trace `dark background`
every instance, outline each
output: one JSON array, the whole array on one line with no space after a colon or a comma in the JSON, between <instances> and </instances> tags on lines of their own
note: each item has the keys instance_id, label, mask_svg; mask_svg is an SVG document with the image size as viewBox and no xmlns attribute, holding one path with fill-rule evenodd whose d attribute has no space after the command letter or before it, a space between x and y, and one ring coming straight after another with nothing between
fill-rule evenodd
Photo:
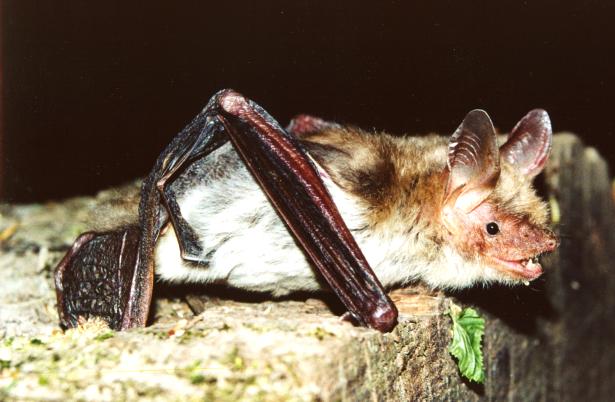
<instances>
[{"instance_id":1,"label":"dark background","mask_svg":"<svg viewBox=\"0 0 615 402\"><path fill-rule=\"evenodd\" d=\"M145 175L164 146L198 112L217 89L232 87L257 101L284 124L296 113L305 112L336 120L397 133L435 131L450 135L468 110L479 107L488 110L499 129L508 130L530 109L541 106L549 111L556 131L573 130L614 163L615 107L614 53L615 47L615 7L611 1L530 2L514 1L436 1L420 3L388 1L370 3L298 1L226 2L142 2L23 1L2 1L2 98L3 127L0 152L4 200L24 202L39 201L86 194Z\"/></svg>"}]
</instances>

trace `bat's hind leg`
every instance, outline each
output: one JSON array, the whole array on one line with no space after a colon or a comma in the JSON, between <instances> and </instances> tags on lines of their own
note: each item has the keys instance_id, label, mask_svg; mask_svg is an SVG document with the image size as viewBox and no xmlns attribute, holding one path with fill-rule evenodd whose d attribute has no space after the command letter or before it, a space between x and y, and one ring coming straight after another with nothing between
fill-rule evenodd
<instances>
[{"instance_id":1,"label":"bat's hind leg","mask_svg":"<svg viewBox=\"0 0 615 402\"><path fill-rule=\"evenodd\" d=\"M162 175L155 184L175 232L182 259L203 264L208 264L207 258L203 255L203 250L198 234L186 220L183 216L174 191L171 185L178 176L195 161L205 157L228 141L228 137L223 134L224 128L215 115L215 107L210 103L197 120L196 130L185 130L178 137L177 143L172 143L169 148L163 154L169 155L163 160Z\"/></svg>"},{"instance_id":2,"label":"bat's hind leg","mask_svg":"<svg viewBox=\"0 0 615 402\"><path fill-rule=\"evenodd\" d=\"M199 238L196 232L184 218L182 214L174 192L168 184L167 179L158 181L157 186L161 194L162 199L166 207L175 232L182 259L187 261L196 262L202 264L207 264L208 260L203 254L203 249Z\"/></svg>"}]
</instances>

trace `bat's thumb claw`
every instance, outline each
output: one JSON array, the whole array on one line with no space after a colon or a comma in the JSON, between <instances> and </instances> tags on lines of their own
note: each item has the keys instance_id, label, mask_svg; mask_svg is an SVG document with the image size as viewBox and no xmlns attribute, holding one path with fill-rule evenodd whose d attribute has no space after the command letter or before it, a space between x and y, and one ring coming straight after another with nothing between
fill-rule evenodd
<instances>
[{"instance_id":1,"label":"bat's thumb claw","mask_svg":"<svg viewBox=\"0 0 615 402\"><path fill-rule=\"evenodd\" d=\"M349 311L347 311L339 317L339 321L352 323L351 324L354 326L359 326L360 324L359 320L358 319L354 314Z\"/></svg>"}]
</instances>

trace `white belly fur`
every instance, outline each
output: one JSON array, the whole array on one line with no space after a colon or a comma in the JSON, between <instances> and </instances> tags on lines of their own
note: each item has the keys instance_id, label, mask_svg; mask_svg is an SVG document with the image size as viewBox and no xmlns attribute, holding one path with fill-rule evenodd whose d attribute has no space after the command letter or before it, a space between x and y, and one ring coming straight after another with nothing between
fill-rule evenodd
<instances>
[{"instance_id":1,"label":"white belly fur","mask_svg":"<svg viewBox=\"0 0 615 402\"><path fill-rule=\"evenodd\" d=\"M243 289L268 292L278 296L301 290L311 291L322 289L314 270L280 218L246 169L241 167L226 176L190 190L179 201L183 216L200 235L204 252L209 261L209 265L199 265L182 260L174 231L171 226L159 239L156 250L156 272L161 280L173 282L222 283ZM360 232L354 229L364 226L358 199L340 189L325 175L324 181L347 225L353 232L358 243L382 284L388 286L405 282L417 278L425 268L425 262L396 257L401 249L412 246L406 242L414 237L385 236L381 234ZM234 152L227 149L220 152Z\"/></svg>"},{"instance_id":2,"label":"white belly fur","mask_svg":"<svg viewBox=\"0 0 615 402\"><path fill-rule=\"evenodd\" d=\"M204 253L210 261L209 265L198 265L182 260L174 231L171 226L160 238L156 250L156 273L163 280L174 282L200 282L207 283L220 282L244 289L270 292L275 295L282 295L299 290L318 290L320 286L312 267L263 193L252 177L243 167L223 178L192 189L179 202L182 214L200 236Z\"/></svg>"}]
</instances>

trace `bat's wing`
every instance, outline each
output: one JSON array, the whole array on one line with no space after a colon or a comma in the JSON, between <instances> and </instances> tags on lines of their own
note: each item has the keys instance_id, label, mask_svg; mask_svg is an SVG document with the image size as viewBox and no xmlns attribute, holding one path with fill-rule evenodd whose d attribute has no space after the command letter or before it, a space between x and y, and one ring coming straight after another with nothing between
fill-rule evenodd
<instances>
[{"instance_id":1,"label":"bat's wing","mask_svg":"<svg viewBox=\"0 0 615 402\"><path fill-rule=\"evenodd\" d=\"M275 120L256 104L232 91L226 91L219 94L220 116L231 140L249 168L271 201L290 228L308 256L356 320L363 324L383 331L390 330L396 323L397 309L387 296L359 248L327 191L316 169L302 149L297 139L283 130Z\"/></svg>"},{"instance_id":2,"label":"bat's wing","mask_svg":"<svg viewBox=\"0 0 615 402\"><path fill-rule=\"evenodd\" d=\"M89 232L80 235L56 269L55 281L60 323L65 327L73 327L77 326L81 318L99 317L105 320L114 328L120 329L124 310L131 296L131 285L136 264L139 230L134 226L121 230L103 233Z\"/></svg>"},{"instance_id":3,"label":"bat's wing","mask_svg":"<svg viewBox=\"0 0 615 402\"><path fill-rule=\"evenodd\" d=\"M154 248L162 228L170 218L176 229L182 250L194 251L189 247L197 247L196 235L181 217L178 206L173 197L163 197L162 184L181 172L181 167L198 157L212 151L227 141L222 124L217 120L214 108L211 103L186 127L178 134L161 154L150 173L143 182L139 210L139 225L102 233L90 232L80 235L54 272L60 324L65 328L76 327L81 318L99 317L106 321L111 328L119 330L145 326L148 316L153 291L154 271Z\"/></svg>"},{"instance_id":4,"label":"bat's wing","mask_svg":"<svg viewBox=\"0 0 615 402\"><path fill-rule=\"evenodd\" d=\"M140 211L140 234L128 299L121 308L121 320L111 325L122 329L145 324L152 288L154 247L161 228L169 218L173 224L184 258L198 260L199 252L198 237L183 218L168 184L193 161L212 151L229 139L311 260L334 291L359 323L384 331L391 329L396 324L397 310L386 294L345 224L313 165L302 149L297 139L288 133L262 108L234 91L224 90L214 95L202 113L178 135L159 157L154 168L143 184ZM85 255L81 256L82 244L71 257L71 250L61 265L67 267L71 270L85 268ZM71 303L59 295L58 299L66 305ZM60 269L65 277L68 268Z\"/></svg>"},{"instance_id":5,"label":"bat's wing","mask_svg":"<svg viewBox=\"0 0 615 402\"><path fill-rule=\"evenodd\" d=\"M143 182L139 210L139 225L103 233L90 232L80 235L54 272L60 324L65 328L75 327L81 318L99 317L105 320L111 328L119 330L145 326L147 319L153 291L154 271L154 249L162 227L171 219L183 250L196 252L189 247L196 247L196 236L182 218L174 198L163 197L162 184L181 172L181 168L196 158L212 151L227 141L222 124L217 120L213 99L206 108L176 136L158 158L152 170Z\"/></svg>"}]
</instances>

